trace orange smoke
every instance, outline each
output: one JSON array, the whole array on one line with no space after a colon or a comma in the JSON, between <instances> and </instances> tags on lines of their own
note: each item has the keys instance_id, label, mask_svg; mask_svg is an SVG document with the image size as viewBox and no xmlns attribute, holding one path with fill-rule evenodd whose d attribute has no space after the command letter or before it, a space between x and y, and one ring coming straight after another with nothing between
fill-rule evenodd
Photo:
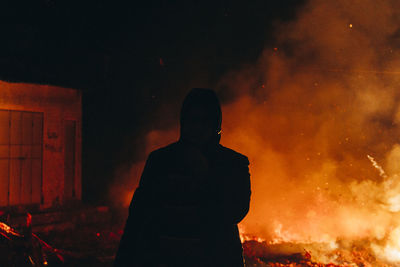
<instances>
[{"instance_id":1,"label":"orange smoke","mask_svg":"<svg viewBox=\"0 0 400 267\"><path fill-rule=\"evenodd\" d=\"M400 242L398 238L400 230L400 149L399 143L400 83L400 54L397 50L400 3L395 1L379 1L379 8L376 1L311 1L298 12L297 20L277 27L276 39L278 50L266 49L256 65L241 71L230 74L220 82L226 88L231 88L238 98L224 106L223 144L250 156L253 194L250 212L242 224L243 232L261 237L268 242L335 242L340 239L368 239L367 246L376 252L376 256L392 262L400 262Z\"/></svg>"},{"instance_id":2,"label":"orange smoke","mask_svg":"<svg viewBox=\"0 0 400 267\"><path fill-rule=\"evenodd\" d=\"M266 48L257 63L226 75L216 87L221 95L231 95L231 100L223 105L223 123L222 144L248 156L251 164L252 196L250 212L241 225L243 236L255 236L270 243L289 242L305 243L324 242L331 249L337 248L339 240L365 240L365 245L375 253L376 257L389 262L400 262L400 143L398 138L400 133L400 38L400 1L357 0L353 1L340 0L334 1L310 0L298 13L295 21L282 24L277 23L274 48ZM149 150L176 140L178 133L177 128L166 131L152 131L146 138ZM137 173L135 165L129 173ZM313 256L322 254L314 251Z\"/></svg>"}]
</instances>

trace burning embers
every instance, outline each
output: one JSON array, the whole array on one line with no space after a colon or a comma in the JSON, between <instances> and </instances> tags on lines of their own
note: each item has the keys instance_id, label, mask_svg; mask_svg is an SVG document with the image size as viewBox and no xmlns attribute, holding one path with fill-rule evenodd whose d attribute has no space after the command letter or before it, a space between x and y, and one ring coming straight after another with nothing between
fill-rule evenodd
<instances>
[{"instance_id":1,"label":"burning embers","mask_svg":"<svg viewBox=\"0 0 400 267\"><path fill-rule=\"evenodd\" d=\"M307 262L348 266L400 266L400 79L398 74L400 59L399 45L400 1L382 1L380 7L376 9L376 1L331 1L311 0L297 13L296 20L278 25L274 45L280 49L274 52L272 46L266 49L254 66L230 74L221 82L236 98L224 106L223 144L242 152L249 157L253 192L249 214L242 223L242 232L263 239L264 243L247 243L252 247L300 246L296 252L282 255L302 255L290 262ZM274 262L267 254L276 255L266 248L257 258L264 262ZM308 251L310 260L305 256Z\"/></svg>"},{"instance_id":2,"label":"burning embers","mask_svg":"<svg viewBox=\"0 0 400 267\"><path fill-rule=\"evenodd\" d=\"M246 235L246 224L241 227L241 238L244 245L244 252L248 261L248 266L384 266L400 266L400 176L396 174L388 175L384 169L372 156L368 155L367 158L383 179L379 181L366 180L350 183L350 190L353 197L350 201L343 202L342 210L337 208L331 209L332 220L338 229L329 228L332 232L322 232L319 223L328 223L314 215L310 216L309 211L304 210L305 214L303 218L285 226L275 221L273 233L268 240L253 236ZM386 160L391 161L398 158L400 147L395 146ZM294 225L304 225L304 221L308 222L305 226L309 233L304 232L295 227L289 228ZM321 204L327 205L334 200L327 197L321 200ZM339 222L337 216L341 216Z\"/></svg>"},{"instance_id":3,"label":"burning embers","mask_svg":"<svg viewBox=\"0 0 400 267\"><path fill-rule=\"evenodd\" d=\"M64 258L58 250L52 247L41 239L31 231L31 216L28 212L27 217L27 222L26 226L23 230L23 235L3 222L0 222L0 266L37 266L41 267L48 266L50 261L53 265L57 265L64 263Z\"/></svg>"},{"instance_id":4,"label":"burning embers","mask_svg":"<svg viewBox=\"0 0 400 267\"><path fill-rule=\"evenodd\" d=\"M377 260L372 251L365 248L363 241L349 245L342 244L342 249L336 246L332 247L332 244L296 244L292 243L268 244L264 242L250 241L245 241L243 245L246 258L246 267L265 267L270 266L293 267L305 266L322 267L370 267L384 267L393 266Z\"/></svg>"}]
</instances>

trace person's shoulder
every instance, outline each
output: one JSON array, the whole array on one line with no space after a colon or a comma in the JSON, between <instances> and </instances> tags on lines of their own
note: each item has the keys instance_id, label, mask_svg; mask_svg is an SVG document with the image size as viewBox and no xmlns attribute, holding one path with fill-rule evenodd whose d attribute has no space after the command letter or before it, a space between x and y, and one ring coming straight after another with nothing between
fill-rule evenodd
<instances>
[{"instance_id":1,"label":"person's shoulder","mask_svg":"<svg viewBox=\"0 0 400 267\"><path fill-rule=\"evenodd\" d=\"M232 149L219 145L220 157L224 160L228 160L234 162L238 164L242 164L249 165L249 161L248 157Z\"/></svg>"},{"instance_id":2,"label":"person's shoulder","mask_svg":"<svg viewBox=\"0 0 400 267\"><path fill-rule=\"evenodd\" d=\"M156 158L164 157L168 157L173 154L177 151L179 146L177 141L168 145L157 149L153 151L149 154L149 158L153 159Z\"/></svg>"}]
</instances>

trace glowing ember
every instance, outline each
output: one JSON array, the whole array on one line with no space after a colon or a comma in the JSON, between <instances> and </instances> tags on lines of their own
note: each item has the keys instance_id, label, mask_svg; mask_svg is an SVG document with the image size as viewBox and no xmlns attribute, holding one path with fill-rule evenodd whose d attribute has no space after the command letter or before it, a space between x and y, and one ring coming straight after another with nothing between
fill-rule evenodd
<instances>
[{"instance_id":1,"label":"glowing ember","mask_svg":"<svg viewBox=\"0 0 400 267\"><path fill-rule=\"evenodd\" d=\"M0 223L0 230L4 231L5 233L13 235L18 237L22 237L22 235L21 235L14 230L14 229L7 225L1 222Z\"/></svg>"}]
</instances>

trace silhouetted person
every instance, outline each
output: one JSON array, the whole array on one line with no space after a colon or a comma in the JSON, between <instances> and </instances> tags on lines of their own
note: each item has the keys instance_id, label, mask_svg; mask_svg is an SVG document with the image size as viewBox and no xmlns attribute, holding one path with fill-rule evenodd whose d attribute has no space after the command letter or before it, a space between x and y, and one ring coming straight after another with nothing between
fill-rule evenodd
<instances>
[{"instance_id":1,"label":"silhouetted person","mask_svg":"<svg viewBox=\"0 0 400 267\"><path fill-rule=\"evenodd\" d=\"M194 88L185 98L181 112L181 135L178 141L151 153L148 158L138 187L132 199L128 217L115 262L115 267L126 266L194 266L239 267L243 266L242 246L239 236L237 225L248 213L250 198L250 178L247 157L220 145L222 113L218 99L213 90Z\"/></svg>"}]
</instances>

